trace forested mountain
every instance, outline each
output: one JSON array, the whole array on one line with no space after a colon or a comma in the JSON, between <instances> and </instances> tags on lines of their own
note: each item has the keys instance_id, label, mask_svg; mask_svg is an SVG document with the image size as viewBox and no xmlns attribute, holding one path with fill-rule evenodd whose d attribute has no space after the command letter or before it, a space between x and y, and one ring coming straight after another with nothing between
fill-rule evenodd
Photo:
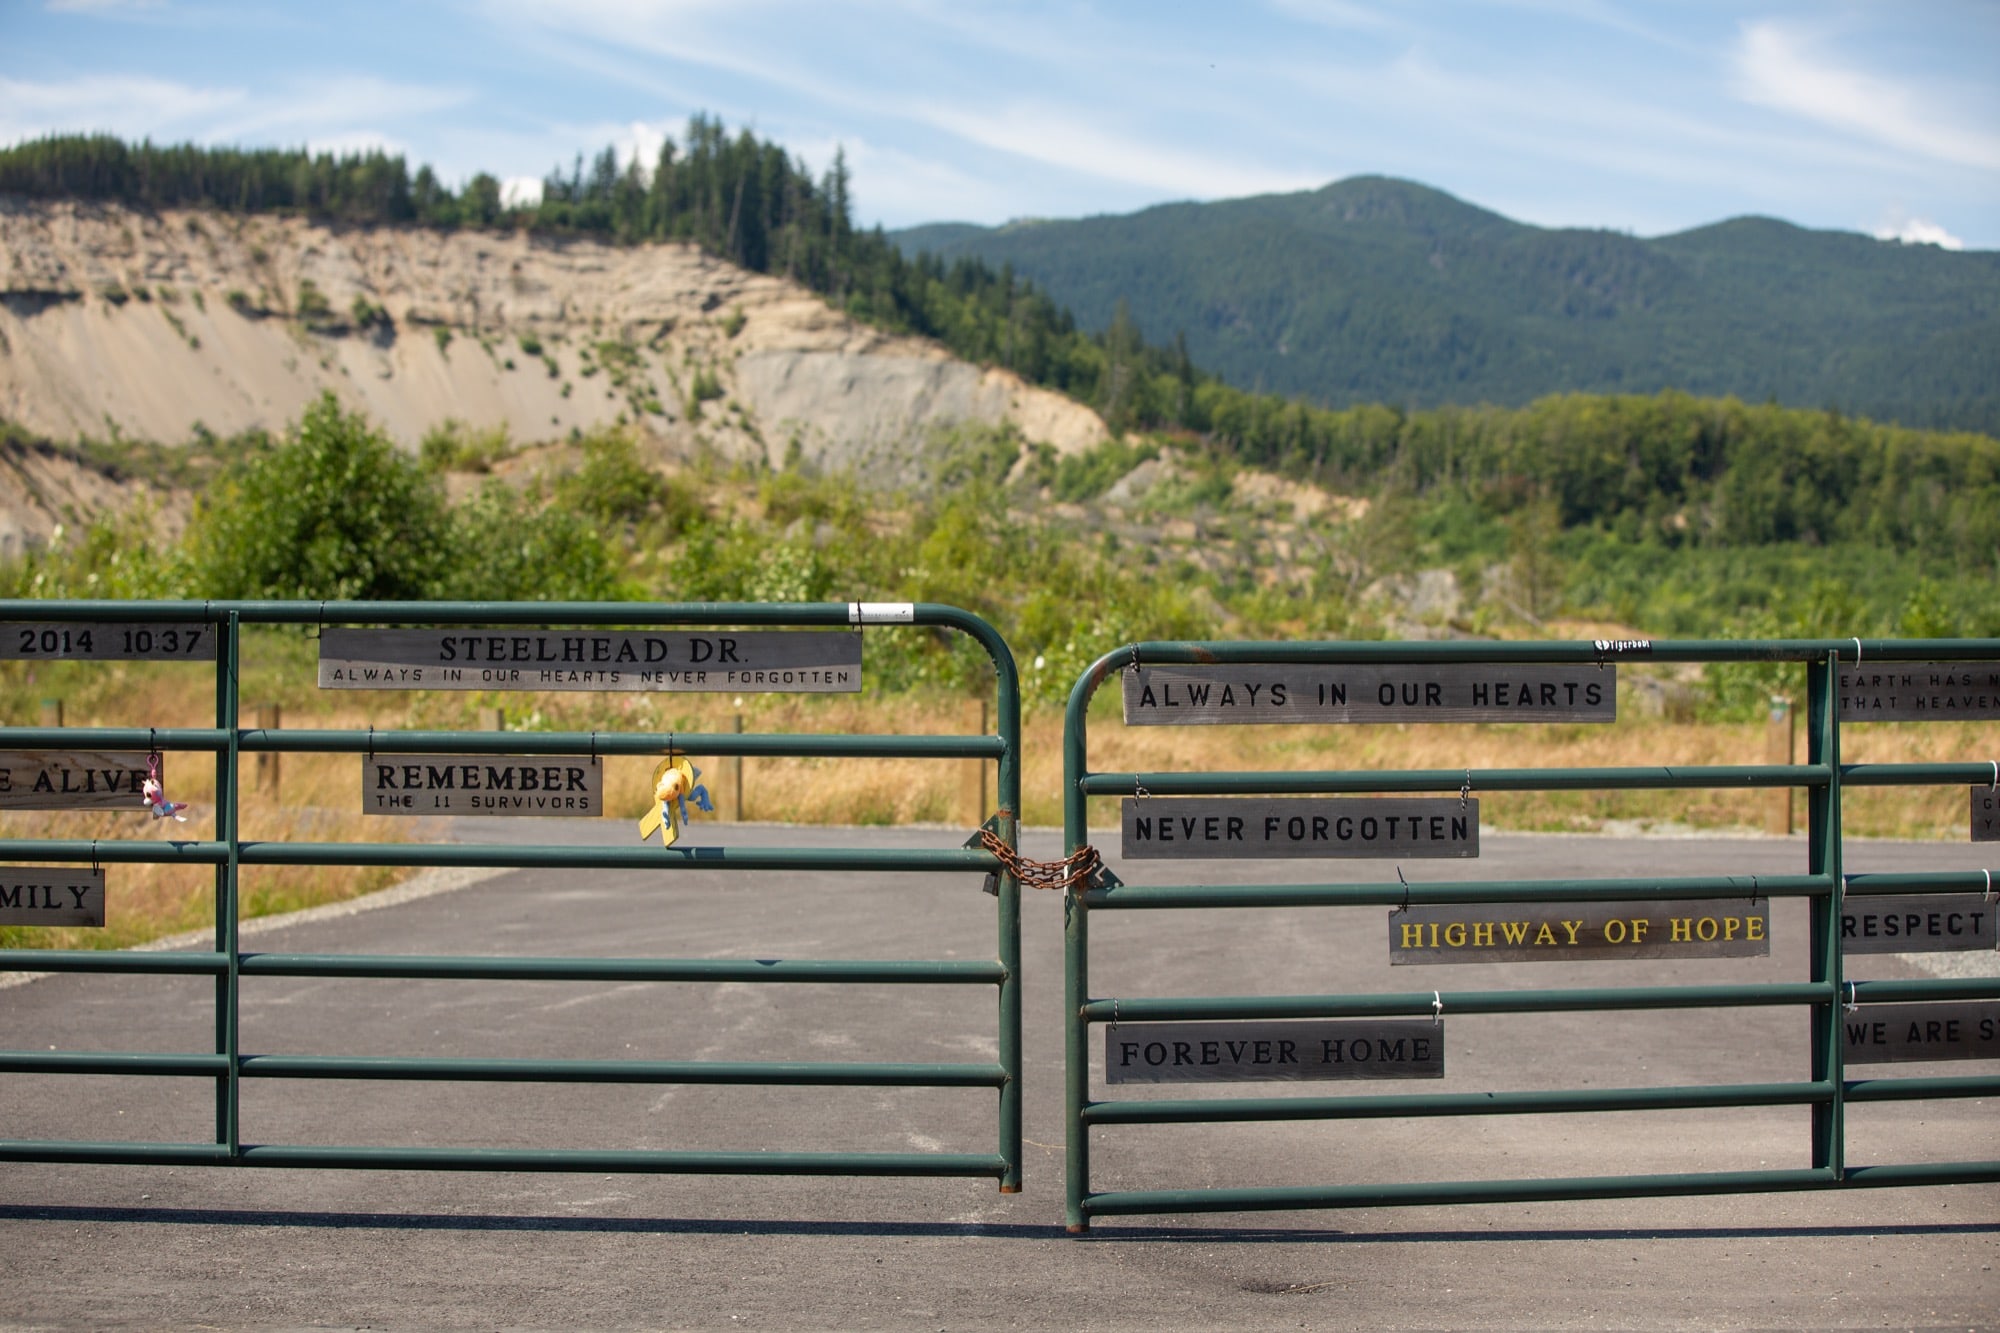
<instances>
[{"instance_id":1,"label":"forested mountain","mask_svg":"<svg viewBox=\"0 0 2000 1333\"><path fill-rule=\"evenodd\" d=\"M1327 404L1520 404L1557 392L1651 393L1665 388L1846 412L1917 426L2000 431L2000 252L1956 253L1748 217L1650 241L1608 231L1550 230L1520 224L1415 183L1363 176L1304 193L1157 207L1126 216L1016 223L994 229L946 223L892 234L905 253L975 258L1030 278L1089 329L1109 328L1123 304L1136 328L1157 342L1182 334L1193 361L1232 384Z\"/></svg>"}]
</instances>

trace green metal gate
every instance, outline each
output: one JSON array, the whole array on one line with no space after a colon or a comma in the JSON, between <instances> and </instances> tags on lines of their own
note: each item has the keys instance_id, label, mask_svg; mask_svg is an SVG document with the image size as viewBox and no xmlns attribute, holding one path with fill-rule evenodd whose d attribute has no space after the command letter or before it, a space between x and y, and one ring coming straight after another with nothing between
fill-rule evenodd
<instances>
[{"instance_id":1,"label":"green metal gate","mask_svg":"<svg viewBox=\"0 0 2000 1333\"><path fill-rule=\"evenodd\" d=\"M5 631L48 636L50 656L62 656L65 626L180 626L215 634L215 726L202 729L0 727L0 749L183 752L215 757L216 837L185 842L28 839L0 840L0 861L89 865L160 862L214 866L215 940L210 952L0 950L0 971L212 976L214 1047L175 1054L20 1050L0 1052L0 1075L132 1075L213 1080L214 1132L210 1142L0 1140L0 1161L523 1171L994 1177L1004 1193L1019 1190L1021 1177L1021 1017L1018 883L993 853L975 846L934 850L549 845L259 842L239 837L240 756L270 753L659 756L665 753L980 761L997 765L997 811L988 826L1009 849L1018 845L1020 721L1016 668L1005 642L979 617L935 604L527 604L283 602L0 602ZM241 725L239 687L244 626L608 627L853 627L886 624L929 626L970 636L991 658L996 678L995 733L969 736L269 730ZM249 952L239 944L238 869L258 865L312 865L734 871L824 869L873 875L992 877L998 941L991 959L771 959L312 955ZM997 1061L958 1063L470 1059L287 1055L243 1050L238 1006L243 989L270 977L431 979L990 988L996 999ZM265 1078L612 1084L726 1084L780 1087L991 1088L996 1102L997 1142L992 1153L601 1150L555 1144L528 1148L340 1146L257 1142L239 1112L244 1081Z\"/></svg>"},{"instance_id":2,"label":"green metal gate","mask_svg":"<svg viewBox=\"0 0 2000 1333\"><path fill-rule=\"evenodd\" d=\"M1433 793L1687 788L1803 788L1809 813L1806 867L1793 875L1432 883L1124 884L1106 873L1066 897L1066 1222L1074 1233L1109 1215L1603 1198L2000 1181L2000 1159L1855 1165L1848 1160L1844 1110L1855 1103L1991 1096L2000 1092L2000 1075L1849 1079L1843 1066L1842 1008L1888 1002L2000 999L2000 978L1848 981L1838 929L1844 902L1915 892L1993 899L1992 871L1848 875L1842 868L1843 793L1864 786L1963 784L1983 788L2000 775L1991 762L1843 764L1838 680L1844 663L2000 662L2000 640L1852 641L1567 643L1144 643L1105 654L1080 677L1069 698L1065 732L1064 807L1066 852L1087 849L1090 798ZM1098 687L1127 671L1175 666L1207 671L1249 664L1283 667L1443 667L1473 664L1607 665L1634 650L1659 663L1795 662L1805 664L1810 752L1804 765L1460 770L1116 773L1091 770L1086 714ZM1121 997L1095 993L1090 985L1091 916L1119 910L1614 902L1758 898L1800 897L1810 901L1809 976L1778 983L1324 994ZM1798 1005L1808 1011L1809 1080L1730 1085L1459 1092L1370 1096L1094 1098L1089 1034L1103 1025L1648 1010ZM1091 1135L1134 1126L1782 1106L1810 1107L1810 1166L1797 1169L1552 1178L1092 1191Z\"/></svg>"}]
</instances>

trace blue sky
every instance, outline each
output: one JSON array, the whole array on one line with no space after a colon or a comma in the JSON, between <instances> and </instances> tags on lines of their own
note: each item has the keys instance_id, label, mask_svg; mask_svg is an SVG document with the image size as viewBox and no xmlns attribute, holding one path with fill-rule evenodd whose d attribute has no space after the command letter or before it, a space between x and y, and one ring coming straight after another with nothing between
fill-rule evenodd
<instances>
[{"instance_id":1,"label":"blue sky","mask_svg":"<svg viewBox=\"0 0 2000 1333\"><path fill-rule=\"evenodd\" d=\"M2000 249L2000 7L1994 0L1678 0L1252 0L1239 4L949 0L445 0L304 4L231 0L0 0L0 143L68 130L216 144L391 148L457 182L482 169L526 182L610 142L647 160L699 110L783 144L819 172L845 146L860 222L885 226L1126 212L1159 202L1311 188L1356 173L1416 179L1525 222L1663 234L1743 214L1977 249Z\"/></svg>"}]
</instances>

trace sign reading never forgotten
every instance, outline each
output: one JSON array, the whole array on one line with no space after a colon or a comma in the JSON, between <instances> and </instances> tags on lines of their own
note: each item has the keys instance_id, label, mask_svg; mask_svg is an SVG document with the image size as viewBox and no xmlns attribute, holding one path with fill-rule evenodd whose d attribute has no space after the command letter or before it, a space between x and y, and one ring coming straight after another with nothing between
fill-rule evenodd
<instances>
[{"instance_id":1,"label":"sign reading never forgotten","mask_svg":"<svg viewBox=\"0 0 2000 1333\"><path fill-rule=\"evenodd\" d=\"M1123 672L1124 719L1128 725L1323 723L1610 722L1616 717L1616 668L1610 665L1454 664L1369 665L1245 664L1142 666Z\"/></svg>"},{"instance_id":2,"label":"sign reading never forgotten","mask_svg":"<svg viewBox=\"0 0 2000 1333\"><path fill-rule=\"evenodd\" d=\"M318 683L321 688L596 691L858 692L861 687L862 643L859 632L534 630L491 629L415 630L327 629L321 639Z\"/></svg>"},{"instance_id":3,"label":"sign reading never forgotten","mask_svg":"<svg viewBox=\"0 0 2000 1333\"><path fill-rule=\"evenodd\" d=\"M1129 859L1248 858L1470 858L1478 856L1478 804L1476 800L1407 798L1183 799L1127 798L1122 804L1122 855Z\"/></svg>"}]
</instances>

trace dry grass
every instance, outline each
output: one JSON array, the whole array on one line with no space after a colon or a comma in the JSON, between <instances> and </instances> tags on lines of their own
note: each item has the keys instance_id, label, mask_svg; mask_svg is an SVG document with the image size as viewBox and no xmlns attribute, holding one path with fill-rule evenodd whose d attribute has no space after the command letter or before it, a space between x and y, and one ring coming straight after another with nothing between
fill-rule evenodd
<instances>
[{"instance_id":1,"label":"dry grass","mask_svg":"<svg viewBox=\"0 0 2000 1333\"><path fill-rule=\"evenodd\" d=\"M1631 718L1611 726L1566 725L1126 728L1118 718L1114 691L1098 698L1090 723L1090 766L1100 772L1433 769L1753 764L1768 762L1763 724L1724 726ZM676 733L730 732L740 706L749 732L963 734L974 731L978 705L961 699L780 696L505 695L320 692L312 686L310 640L272 636L247 658L242 694L246 726L266 699L281 703L287 727L475 729L482 709L503 707L511 729ZM974 761L755 759L743 760L744 818L761 821L867 825L938 823L970 829L991 810L974 811L966 777ZM212 676L206 667L100 664L33 667L0 663L0 718L10 725L37 725L41 698L61 697L72 726L209 726L214 715ZM242 759L241 835L257 840L392 842L441 836L429 820L365 816L358 811L362 756L286 754L278 797L257 789L254 756ZM1770 793L1725 791L1488 793L1481 796L1482 822L1490 829L1588 831L1621 821L1716 830L1764 827ZM213 924L215 871L206 867L119 865L111 869L107 927L101 930L0 928L0 946L118 947ZM163 827L142 812L0 812L0 837L124 840L167 837L214 838L215 766L203 755L169 755L169 794L192 804L190 823ZM1950 840L1967 836L1964 787L1854 790L1846 798L1845 827L1850 835ZM1842 733L1847 762L1984 761L2000 753L2000 723L1855 725ZM391 869L249 867L240 876L245 917L294 910L370 892L403 876ZM1024 723L1023 818L1035 826L1061 823L1061 716L1044 708ZM650 796L651 758L606 758L607 817L637 820ZM724 801L733 783L726 764L694 752ZM1101 800L1090 811L1095 824L1112 823L1114 804Z\"/></svg>"}]
</instances>

